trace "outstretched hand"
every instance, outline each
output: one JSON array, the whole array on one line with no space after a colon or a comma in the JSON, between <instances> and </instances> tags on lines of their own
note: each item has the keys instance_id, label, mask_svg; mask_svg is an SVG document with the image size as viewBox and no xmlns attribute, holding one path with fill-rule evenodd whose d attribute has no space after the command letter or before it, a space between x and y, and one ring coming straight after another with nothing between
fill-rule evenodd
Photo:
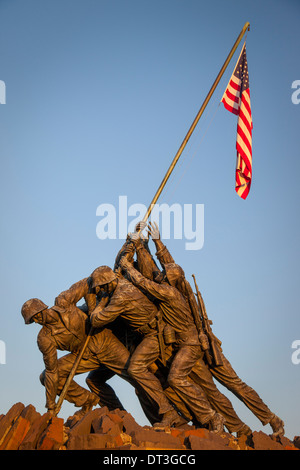
<instances>
[{"instance_id":1,"label":"outstretched hand","mask_svg":"<svg viewBox=\"0 0 300 470\"><path fill-rule=\"evenodd\" d=\"M148 225L148 230L147 232L150 237L154 240L159 240L160 238L160 234L158 226L156 222L152 223L151 220Z\"/></svg>"}]
</instances>

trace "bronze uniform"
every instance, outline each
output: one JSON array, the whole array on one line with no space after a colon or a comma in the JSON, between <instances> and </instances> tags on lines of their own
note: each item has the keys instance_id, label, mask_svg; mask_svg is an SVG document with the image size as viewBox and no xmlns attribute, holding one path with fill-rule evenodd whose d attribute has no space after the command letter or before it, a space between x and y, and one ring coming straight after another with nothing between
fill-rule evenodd
<instances>
[{"instance_id":1,"label":"bronze uniform","mask_svg":"<svg viewBox=\"0 0 300 470\"><path fill-rule=\"evenodd\" d=\"M104 309L98 305L91 316L91 322L94 327L102 327L110 323L120 316L132 329L139 332L143 338L132 354L128 368L129 375L135 379L149 396L156 402L159 408L159 414L163 414L173 409L162 388L161 384L154 374L149 370L149 366L156 360L160 353L158 337L158 311L155 305L137 288L125 279L120 277L108 304Z\"/></svg>"},{"instance_id":2,"label":"bronze uniform","mask_svg":"<svg viewBox=\"0 0 300 470\"><path fill-rule=\"evenodd\" d=\"M240 419L234 410L230 400L218 391L213 381L213 377L242 401L261 422L264 425L268 424L274 415L255 390L240 379L240 378L221 350L221 355L223 364L216 367L210 367L205 361L205 357L200 358L192 372L191 377L199 383L206 393L209 400L215 409L225 417L226 421L226 426L230 432L238 431L244 423ZM166 247L160 239L154 240L157 250L156 255L161 264L171 263L174 262L173 258ZM190 284L185 280L187 292L191 302L196 302Z\"/></svg>"},{"instance_id":3,"label":"bronze uniform","mask_svg":"<svg viewBox=\"0 0 300 470\"><path fill-rule=\"evenodd\" d=\"M72 285L70 289L61 293L56 299L55 306L47 310L45 322L38 335L38 346L43 355L44 362L46 367L40 378L46 389L46 406L49 410L54 408L56 395L60 393L90 328L87 315L82 309L77 307L76 302L83 296L87 302L85 294L89 292L86 278ZM76 373L79 374L97 370L102 371L101 378L97 373L97 388L95 385L95 391L97 390L102 405L106 405L111 409L122 406L114 391L106 382L112 375L117 374L133 385L133 381L126 371L130 354L126 348L117 338L109 328L101 330L96 330L90 339L82 360L80 362ZM79 407L83 405L91 394L91 392L82 387L73 380L70 385L66 396L67 400ZM59 358L56 350L69 351L71 353ZM89 381L92 385L92 377Z\"/></svg>"},{"instance_id":4,"label":"bronze uniform","mask_svg":"<svg viewBox=\"0 0 300 470\"><path fill-rule=\"evenodd\" d=\"M126 273L133 283L149 295L157 299L165 321L175 330L178 349L171 364L167 380L170 385L191 410L201 424L205 424L209 422L215 414L204 393L199 386L188 379L190 373L202 353L196 328L189 308L184 298L178 290L166 283L158 284L146 278L128 263L125 266Z\"/></svg>"}]
</instances>

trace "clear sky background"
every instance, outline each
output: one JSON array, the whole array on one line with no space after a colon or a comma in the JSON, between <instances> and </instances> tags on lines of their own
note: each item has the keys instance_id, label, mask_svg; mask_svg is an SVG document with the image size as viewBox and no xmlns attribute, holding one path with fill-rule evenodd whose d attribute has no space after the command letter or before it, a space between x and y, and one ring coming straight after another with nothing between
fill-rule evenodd
<instances>
[{"instance_id":1,"label":"clear sky background","mask_svg":"<svg viewBox=\"0 0 300 470\"><path fill-rule=\"evenodd\" d=\"M0 364L0 413L5 413L15 403L33 404L40 413L45 411L45 394L38 377L44 366L36 341L39 325L25 326L20 311L22 304L31 297L39 297L50 307L59 293L91 273L98 265L112 265L123 240L100 240L96 234L98 206L103 203L113 204L118 212L119 196L127 195L129 205L136 203L149 204L233 44L246 21L250 21L251 29L247 36L247 48L253 121L253 182L248 200L241 200L234 191L236 117L218 105L234 67L242 44L233 58L159 202L186 204L205 204L204 247L197 251L185 250L186 240L166 240L167 245L191 283L195 273L215 334L222 340L224 353L242 379L255 389L269 407L285 421L286 435L291 438L300 433L299 389L300 364L292 363L292 343L300 338L299 303L299 130L300 106L292 103L292 82L300 79L299 56L299 34L300 5L298 0L212 1L190 0L62 0L0 0L0 79L6 83L6 104L0 106L1 210L1 309L0 340L6 344L6 364ZM115 377L111 382L123 403L141 425L148 424L131 387ZM232 402L238 414L252 429L272 433L238 399L220 386ZM66 418L77 410L65 402L59 416Z\"/></svg>"}]
</instances>

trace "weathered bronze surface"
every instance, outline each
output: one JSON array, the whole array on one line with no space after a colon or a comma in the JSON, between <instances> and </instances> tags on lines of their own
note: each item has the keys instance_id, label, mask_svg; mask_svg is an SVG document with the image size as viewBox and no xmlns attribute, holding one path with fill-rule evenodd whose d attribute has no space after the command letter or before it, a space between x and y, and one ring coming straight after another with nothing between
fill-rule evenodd
<instances>
[{"instance_id":1,"label":"weathered bronze surface","mask_svg":"<svg viewBox=\"0 0 300 470\"><path fill-rule=\"evenodd\" d=\"M157 225L149 223L147 231L156 248L156 261L150 252L148 239L140 234L145 224L137 226L135 234L129 234L116 257L113 268L101 265L87 277L77 282L57 296L52 307L48 307L43 301L37 298L28 300L22 307L22 314L26 324L37 323L42 327L38 335L37 344L43 356L45 368L40 377L41 382L45 387L47 409L53 416L57 414L64 398L79 408L77 413L80 417L97 405L106 406L111 410L125 408L107 381L116 374L127 381L137 395L146 416L154 427L178 426L190 422L199 427L205 427L216 433L222 432L225 426L230 433L236 432L238 436L251 434L251 429L239 418L230 401L216 386L214 379L228 389L244 403L264 425L270 424L274 437L284 435L284 422L273 413L254 390L240 379L223 353L220 340L214 336L203 299L194 276L196 296L181 266L177 265L161 239ZM88 372L86 389L73 380L74 375ZM58 358L57 350L67 351L66 355ZM76 305L83 300L82 306ZM61 396L57 403L56 396Z\"/></svg>"}]
</instances>

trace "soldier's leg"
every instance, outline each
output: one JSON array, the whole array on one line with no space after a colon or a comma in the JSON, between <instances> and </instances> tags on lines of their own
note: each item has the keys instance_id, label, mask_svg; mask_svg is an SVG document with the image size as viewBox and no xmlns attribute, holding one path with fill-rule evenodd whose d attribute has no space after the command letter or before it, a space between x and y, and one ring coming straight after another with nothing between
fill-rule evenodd
<instances>
[{"instance_id":1,"label":"soldier's leg","mask_svg":"<svg viewBox=\"0 0 300 470\"><path fill-rule=\"evenodd\" d=\"M150 365L158 358L160 351L157 336L154 335L150 336L146 336L137 347L131 357L128 368L128 372L131 376L159 406L159 414L164 414L169 411L173 410L173 407L166 397L160 382L149 369Z\"/></svg>"},{"instance_id":2,"label":"soldier's leg","mask_svg":"<svg viewBox=\"0 0 300 470\"><path fill-rule=\"evenodd\" d=\"M135 386L135 383L128 373L127 368L129 364L130 354L126 347L123 345L109 329L105 329L98 333L92 337L89 346L92 356L98 365L97 368L102 364L108 368L111 371L130 383L131 385Z\"/></svg>"},{"instance_id":3,"label":"soldier's leg","mask_svg":"<svg viewBox=\"0 0 300 470\"><path fill-rule=\"evenodd\" d=\"M141 400L141 404L144 410L144 406L148 406L148 413L151 408L151 403L148 396L143 389L134 378L130 376L127 369L130 361L130 354L126 348L115 336L109 329L105 329L93 339L91 346L91 350L94 354L98 364L102 364L128 382L136 389L138 399Z\"/></svg>"},{"instance_id":4,"label":"soldier's leg","mask_svg":"<svg viewBox=\"0 0 300 470\"><path fill-rule=\"evenodd\" d=\"M90 391L81 386L73 379L70 384L65 398L68 402L73 403L77 407L81 407L87 402L91 401L95 402L95 395ZM58 376L59 376L57 393L59 396L69 375L76 359L76 355L71 353L70 353L58 359ZM91 365L86 362L87 361L82 360L79 365L77 369L77 374L87 372L91 369ZM44 386L45 378L45 372L44 370L40 376L40 381ZM98 367L95 364L94 367Z\"/></svg>"},{"instance_id":5,"label":"soldier's leg","mask_svg":"<svg viewBox=\"0 0 300 470\"><path fill-rule=\"evenodd\" d=\"M282 436L284 433L284 422L268 408L256 391L240 379L230 363L222 353L223 364L222 366L211 369L213 376L223 385L242 401L261 422L263 425L270 424L273 431L273 437Z\"/></svg>"},{"instance_id":6,"label":"soldier's leg","mask_svg":"<svg viewBox=\"0 0 300 470\"><path fill-rule=\"evenodd\" d=\"M167 381L167 377L169 370L169 364L163 366L160 358L154 363L150 364L149 368L150 372L156 376L160 383L166 396L175 408L180 414L182 418L178 421L176 418L176 425L181 425L189 422L192 418L184 403L176 393L172 390ZM147 418L152 425L159 422L163 419L163 416L159 414L159 405L141 388L136 389L136 394L139 400L141 406ZM166 357L169 361L171 355L168 352L166 347Z\"/></svg>"},{"instance_id":7,"label":"soldier's leg","mask_svg":"<svg viewBox=\"0 0 300 470\"><path fill-rule=\"evenodd\" d=\"M139 388L137 389L136 390L136 395L138 399L142 409L146 417L149 421L151 425L152 425L157 422L162 418L159 414L159 408L157 403L153 400L140 388Z\"/></svg>"},{"instance_id":8,"label":"soldier's leg","mask_svg":"<svg viewBox=\"0 0 300 470\"><path fill-rule=\"evenodd\" d=\"M201 355L200 347L196 346L186 346L181 347L175 356L171 365L168 377L168 381L170 385L178 394L191 410L201 424L206 424L213 421L216 415L220 416L211 406L207 399L205 394L201 388L195 383L188 379L189 374L197 361Z\"/></svg>"},{"instance_id":9,"label":"soldier's leg","mask_svg":"<svg viewBox=\"0 0 300 470\"><path fill-rule=\"evenodd\" d=\"M169 373L170 365L174 356L173 352L168 351L168 346L165 351L167 361L166 365L163 365L160 359L153 363L150 367L151 372L155 374L162 386L165 394L170 402L174 405L175 408L180 414L184 419L187 422L195 420L195 418L191 413L186 406L184 402L174 390L170 386L167 379Z\"/></svg>"},{"instance_id":10,"label":"soldier's leg","mask_svg":"<svg viewBox=\"0 0 300 470\"><path fill-rule=\"evenodd\" d=\"M229 390L243 402L261 422L264 425L268 424L272 418L273 414L254 389L241 380L229 362L224 355L222 355L223 365L216 367L210 369L213 376L225 387Z\"/></svg>"},{"instance_id":11,"label":"soldier's leg","mask_svg":"<svg viewBox=\"0 0 300 470\"><path fill-rule=\"evenodd\" d=\"M125 410L125 409L111 386L105 382L116 374L102 365L97 369L93 370L87 375L86 382L92 392L99 396L101 406L107 406L110 411L118 408L121 410Z\"/></svg>"},{"instance_id":12,"label":"soldier's leg","mask_svg":"<svg viewBox=\"0 0 300 470\"><path fill-rule=\"evenodd\" d=\"M204 361L202 356L196 363L191 372L190 377L194 382L200 385L212 407L225 418L225 425L230 433L239 431L246 425L237 415L229 399L217 389L210 370Z\"/></svg>"}]
</instances>

